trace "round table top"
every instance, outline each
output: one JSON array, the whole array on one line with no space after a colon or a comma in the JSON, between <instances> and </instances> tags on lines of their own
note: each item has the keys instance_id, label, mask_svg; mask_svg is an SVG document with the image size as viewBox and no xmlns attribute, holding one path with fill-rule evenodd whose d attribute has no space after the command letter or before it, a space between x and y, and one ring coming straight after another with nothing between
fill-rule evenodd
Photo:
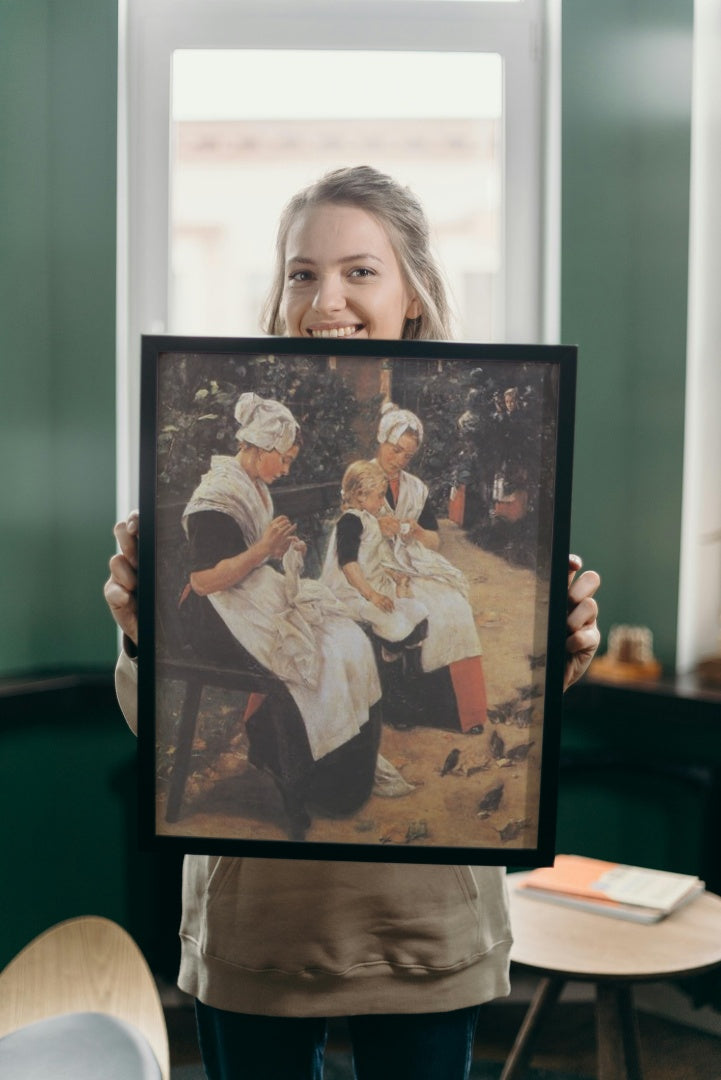
<instances>
[{"instance_id":1,"label":"round table top","mask_svg":"<svg viewBox=\"0 0 721 1080\"><path fill-rule=\"evenodd\" d=\"M651 924L639 923L574 909L528 897L518 885L526 873L510 873L508 877L512 928L514 939L511 955L513 961L549 974L592 981L606 979L653 980L695 973L721 965L721 897L705 892L659 922Z\"/></svg>"}]
</instances>

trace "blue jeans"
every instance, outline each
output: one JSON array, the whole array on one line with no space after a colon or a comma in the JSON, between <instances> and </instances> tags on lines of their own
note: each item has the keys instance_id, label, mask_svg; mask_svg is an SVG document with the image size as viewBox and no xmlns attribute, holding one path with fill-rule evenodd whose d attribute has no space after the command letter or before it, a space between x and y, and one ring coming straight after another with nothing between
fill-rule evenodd
<instances>
[{"instance_id":1,"label":"blue jeans","mask_svg":"<svg viewBox=\"0 0 721 1080\"><path fill-rule=\"evenodd\" d=\"M222 1011L196 1001L196 1013L201 1053L208 1080L322 1080L328 1021L324 1018L294 1018L259 1016ZM352 1016L348 1018L353 1054L356 1080L467 1080L471 1066L473 1042L479 1006L449 1012L439 1013Z\"/></svg>"}]
</instances>

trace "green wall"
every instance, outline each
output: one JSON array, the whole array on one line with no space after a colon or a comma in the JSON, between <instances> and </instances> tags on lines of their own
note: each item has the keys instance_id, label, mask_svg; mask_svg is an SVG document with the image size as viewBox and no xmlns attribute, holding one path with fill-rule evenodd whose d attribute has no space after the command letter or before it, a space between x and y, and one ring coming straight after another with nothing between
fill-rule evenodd
<instances>
[{"instance_id":1,"label":"green wall","mask_svg":"<svg viewBox=\"0 0 721 1080\"><path fill-rule=\"evenodd\" d=\"M112 663L116 638L100 592L113 542L110 530L114 518L115 196L116 138L117 0L0 0L0 331L2 374L0 401L0 456L3 462L1 485L0 563L3 567L0 675L59 666L85 667Z\"/></svg>"},{"instance_id":2,"label":"green wall","mask_svg":"<svg viewBox=\"0 0 721 1080\"><path fill-rule=\"evenodd\" d=\"M5 870L0 912L0 969L36 935L58 921L84 914L101 915L119 922L134 936L154 970L172 980L177 973L180 902L180 859L176 852L159 854L139 851L137 811L138 795L137 742L120 717L110 673L36 684L31 692L9 694L7 686L0 688L0 816Z\"/></svg>"},{"instance_id":3,"label":"green wall","mask_svg":"<svg viewBox=\"0 0 721 1080\"><path fill-rule=\"evenodd\" d=\"M605 634L613 623L644 624L653 630L657 657L672 669L675 654L682 473L688 238L692 0L569 0L563 5L562 234L562 341L579 344L579 376L572 544L602 576L601 629Z\"/></svg>"},{"instance_id":4,"label":"green wall","mask_svg":"<svg viewBox=\"0 0 721 1080\"><path fill-rule=\"evenodd\" d=\"M0 0L0 461L0 567L0 676L58 668L106 670L105 688L0 696L0 784L3 851L7 854L0 937L0 966L47 925L70 916L93 912L118 920L142 938L144 913L138 909L141 882L155 865L139 856L135 836L135 741L120 718L110 680L117 638L102 597L115 513L115 210L117 43L117 0Z\"/></svg>"}]
</instances>

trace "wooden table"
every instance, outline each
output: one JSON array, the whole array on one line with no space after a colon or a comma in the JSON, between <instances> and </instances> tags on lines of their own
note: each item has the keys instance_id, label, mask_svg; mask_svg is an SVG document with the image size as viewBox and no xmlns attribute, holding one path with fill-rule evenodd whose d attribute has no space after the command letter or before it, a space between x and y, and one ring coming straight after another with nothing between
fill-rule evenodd
<instances>
[{"instance_id":1,"label":"wooden table","mask_svg":"<svg viewBox=\"0 0 721 1080\"><path fill-rule=\"evenodd\" d=\"M514 944L510 956L514 962L543 975L501 1075L501 1080L519 1080L530 1060L534 1041L540 1026L569 980L593 982L596 988L596 1020L599 1080L642 1080L637 1027L632 998L632 984L693 975L721 966L721 898L709 891L656 924L642 924L582 911L526 897L516 886L526 874L508 874Z\"/></svg>"}]
</instances>

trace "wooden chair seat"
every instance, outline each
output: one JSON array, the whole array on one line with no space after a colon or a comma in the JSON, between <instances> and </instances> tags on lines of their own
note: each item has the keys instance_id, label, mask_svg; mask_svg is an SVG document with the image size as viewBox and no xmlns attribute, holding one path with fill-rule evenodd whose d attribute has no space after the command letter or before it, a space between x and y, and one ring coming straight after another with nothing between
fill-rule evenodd
<instances>
[{"instance_id":1,"label":"wooden chair seat","mask_svg":"<svg viewBox=\"0 0 721 1080\"><path fill-rule=\"evenodd\" d=\"M153 977L141 952L127 932L111 920L95 916L83 916L57 924L34 939L0 972L0 1038L19 1032L30 1025L53 1018L101 1014L126 1024L142 1035L152 1050L163 1080L168 1080L170 1073L167 1031L163 1010ZM103 1070L99 1061L95 1075L101 1075Z\"/></svg>"}]
</instances>

